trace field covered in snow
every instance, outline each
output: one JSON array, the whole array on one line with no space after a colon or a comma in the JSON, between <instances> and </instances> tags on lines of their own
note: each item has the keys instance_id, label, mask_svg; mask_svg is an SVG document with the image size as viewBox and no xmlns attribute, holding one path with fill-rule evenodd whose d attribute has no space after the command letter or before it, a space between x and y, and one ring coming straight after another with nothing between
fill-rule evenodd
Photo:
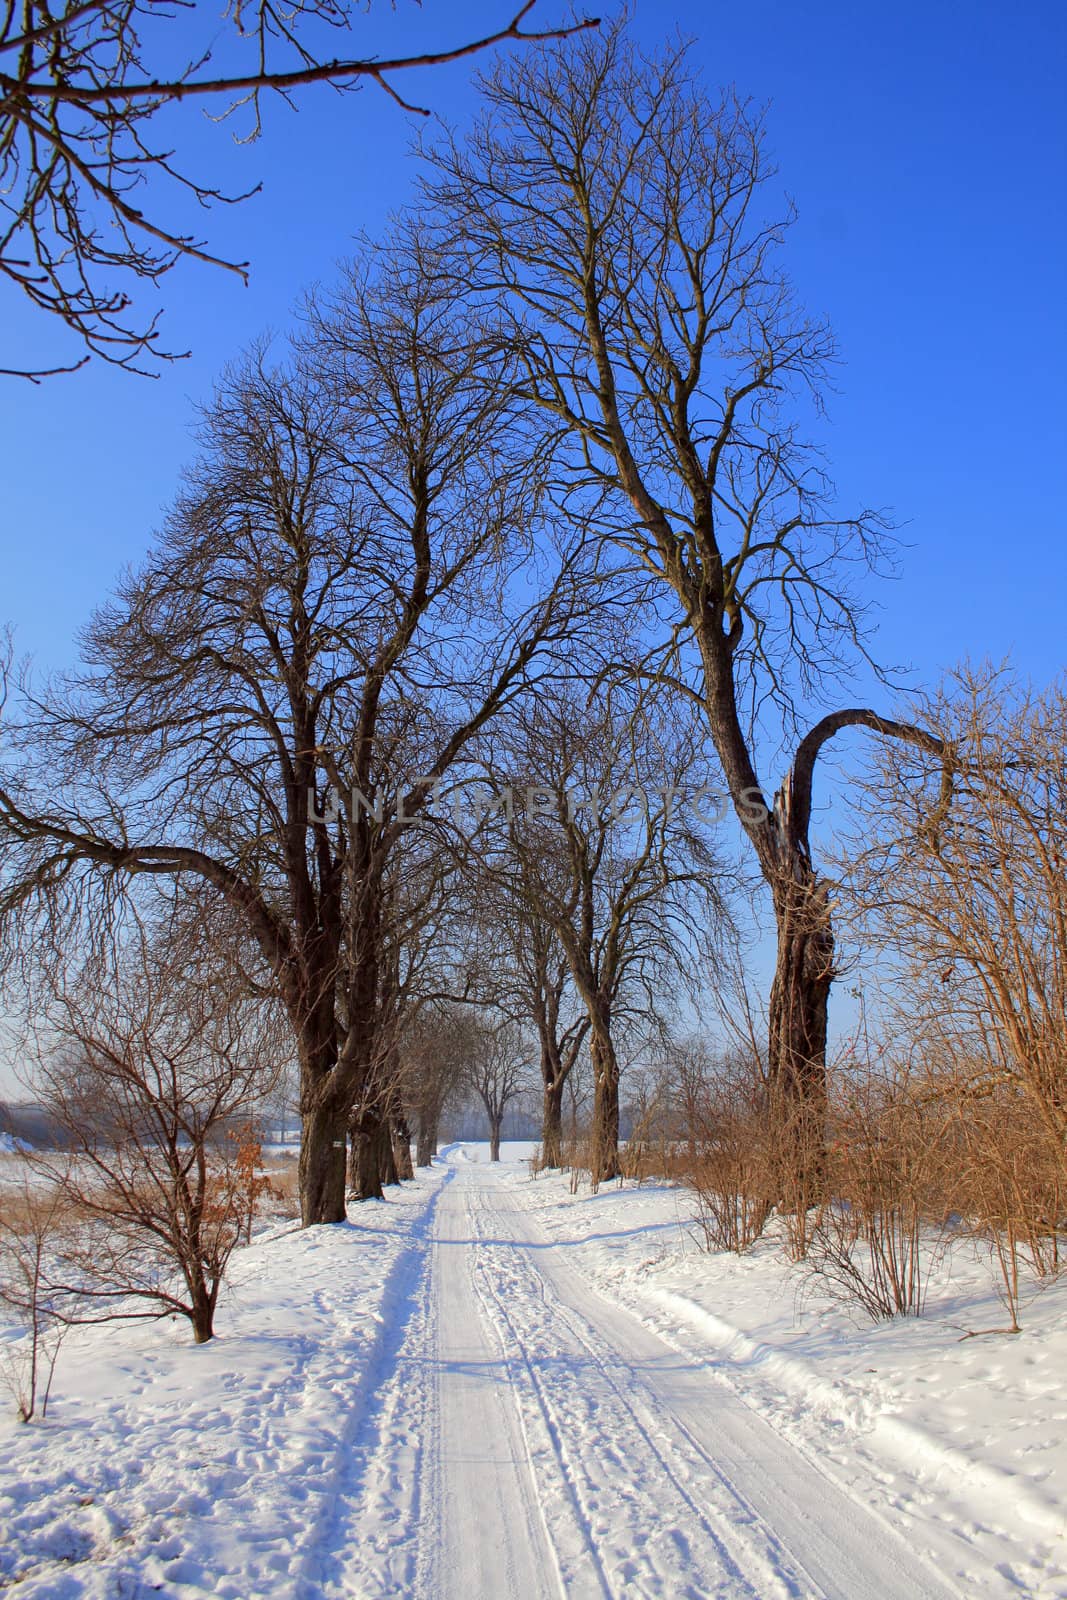
<instances>
[{"instance_id":1,"label":"field covered in snow","mask_svg":"<svg viewBox=\"0 0 1067 1600\"><path fill-rule=\"evenodd\" d=\"M340 1228L269 1227L235 1258L215 1341L196 1349L171 1322L79 1330L63 1346L48 1420L19 1427L7 1409L0 1423L0 1588L51 1600L136 1600L139 1596L315 1597L661 1596L907 1600L924 1596L1066 1596L1067 1282L1028 1297L1018 1336L963 1337L1004 1322L985 1264L959 1248L933 1279L925 1318L872 1325L823 1300L768 1239L743 1258L704 1255L695 1244L689 1195L663 1185L571 1192L562 1175L533 1178L519 1146L495 1169L481 1147L461 1146Z\"/></svg>"}]
</instances>

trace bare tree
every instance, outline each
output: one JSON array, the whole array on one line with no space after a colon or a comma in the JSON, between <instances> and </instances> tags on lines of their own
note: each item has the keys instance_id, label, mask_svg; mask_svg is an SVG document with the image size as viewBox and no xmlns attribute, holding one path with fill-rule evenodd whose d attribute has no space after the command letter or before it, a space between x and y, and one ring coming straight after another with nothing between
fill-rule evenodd
<instances>
[{"instance_id":1,"label":"bare tree","mask_svg":"<svg viewBox=\"0 0 1067 1600\"><path fill-rule=\"evenodd\" d=\"M473 985L480 999L519 1025L533 1030L538 1041L542 1092L541 1162L545 1167L558 1168L563 1164L563 1100L567 1081L578 1060L589 1031L589 1014L575 994L569 963L552 919L539 905L536 857L525 851L515 854L512 873L487 872L477 854L466 865L473 934L468 933L466 954L476 974Z\"/></svg>"},{"instance_id":2,"label":"bare tree","mask_svg":"<svg viewBox=\"0 0 1067 1600\"><path fill-rule=\"evenodd\" d=\"M56 1183L43 1188L24 1172L21 1185L14 1189L6 1185L0 1197L0 1307L17 1319L24 1329L23 1341L5 1349L0 1364L0 1379L12 1393L20 1422L30 1422L39 1410L42 1421L46 1416L58 1355L70 1322L59 1311L50 1285L50 1269L61 1238L69 1223L69 1207Z\"/></svg>"},{"instance_id":3,"label":"bare tree","mask_svg":"<svg viewBox=\"0 0 1067 1600\"><path fill-rule=\"evenodd\" d=\"M485 1021L472 1030L471 1051L466 1064L464 1076L467 1086L484 1108L489 1127L490 1161L500 1161L501 1130L507 1107L530 1085L532 1060L528 1042L519 1028L506 1020L495 1025Z\"/></svg>"},{"instance_id":4,"label":"bare tree","mask_svg":"<svg viewBox=\"0 0 1067 1600\"><path fill-rule=\"evenodd\" d=\"M544 517L538 448L509 394L507 360L436 286L433 260L414 247L353 278L337 305L320 319L310 351L284 371L256 355L224 381L204 424L204 452L155 549L86 630L85 668L8 720L6 776L0 776L0 913L13 951L34 917L55 917L79 890L106 896L138 875L196 881L239 917L267 963L290 1020L301 1073L301 1212L305 1225L345 1217L345 1143L355 1108L363 1108L362 1136L375 1139L387 870L394 853L475 734L522 688L539 650L564 636L581 597L582 540L557 553L549 537L534 545ZM523 567L522 603L490 613L485 596L511 597L510 578Z\"/></svg>"},{"instance_id":5,"label":"bare tree","mask_svg":"<svg viewBox=\"0 0 1067 1600\"><path fill-rule=\"evenodd\" d=\"M487 36L384 60L348 55L357 7L345 0L302 0L282 8L268 0L227 7L220 20L189 4L163 14L153 0L67 0L56 10L23 0L7 6L0 33L0 272L38 310L60 319L88 351L75 366L95 355L135 371L147 358L167 358L158 346L157 317L145 323L131 314L131 288L140 280L156 284L184 257L211 263L247 277L247 263L224 261L166 217L157 190L192 198L204 207L249 197L225 192L180 167L158 114L186 99L222 104L215 120L244 121L239 143L254 141L260 130L264 97L272 93L291 105L302 87L324 82L343 92L373 82L407 110L419 110L402 99L394 80L400 72L456 61L505 42L556 38L597 24L589 20L546 30L527 27L537 0L528 0ZM68 367L5 373L38 380ZM153 207L138 202L136 191L147 187ZM340 50L328 49L332 29Z\"/></svg>"},{"instance_id":6,"label":"bare tree","mask_svg":"<svg viewBox=\"0 0 1067 1600\"><path fill-rule=\"evenodd\" d=\"M559 1168L562 1164L563 1100L565 1087L586 1042L591 1021L587 1010L576 1009L572 1001L573 984L566 955L551 920L538 913L536 899L531 895L511 911L512 933L518 936L513 945L513 973L522 997L524 1019L535 1027L538 1042L542 1092L541 1162L545 1167Z\"/></svg>"},{"instance_id":7,"label":"bare tree","mask_svg":"<svg viewBox=\"0 0 1067 1600\"><path fill-rule=\"evenodd\" d=\"M168 916L162 922L133 919L102 956L45 975L46 1006L37 1018L38 1060L34 1085L71 1154L60 1169L44 1154L29 1158L45 1182L54 1182L66 1208L82 1226L68 1234L52 1272L50 1289L66 1320L178 1314L188 1318L198 1344L211 1339L220 1288L233 1250L246 1232L249 1203L247 1174L225 1133L235 1117L246 1117L272 1088L286 1038L278 1007L219 977L219 954L199 918Z\"/></svg>"},{"instance_id":8,"label":"bare tree","mask_svg":"<svg viewBox=\"0 0 1067 1600\"><path fill-rule=\"evenodd\" d=\"M857 726L933 748L930 735L859 706L832 711L801 735L799 697L824 695L866 652L851 572L878 566L885 544L885 521L870 511L841 518L819 460L790 414L820 403L834 349L828 329L803 317L773 258L791 215L768 216L761 202L771 178L759 116L732 96L709 97L683 46L642 58L620 22L567 48L538 47L483 80L486 108L473 134L430 151L437 172L429 194L455 247L462 280L491 304L523 356L528 393L572 444L571 505L594 505L605 532L647 578L670 613L668 643L641 667L700 708L737 818L771 894L779 950L769 1006L770 1060L776 1093L823 1113L828 996L835 969L828 885L812 861L809 832L815 766L828 740ZM789 771L770 802L757 770L759 731L774 711L797 742Z\"/></svg>"}]
</instances>

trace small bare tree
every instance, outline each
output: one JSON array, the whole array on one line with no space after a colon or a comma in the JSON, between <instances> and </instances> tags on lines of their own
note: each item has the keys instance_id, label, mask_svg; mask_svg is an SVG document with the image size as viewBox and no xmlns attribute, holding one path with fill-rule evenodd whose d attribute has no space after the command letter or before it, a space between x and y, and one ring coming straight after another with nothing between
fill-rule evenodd
<instances>
[{"instance_id":1,"label":"small bare tree","mask_svg":"<svg viewBox=\"0 0 1067 1600\"><path fill-rule=\"evenodd\" d=\"M472 1030L472 1050L465 1067L464 1081L483 1107L488 1121L491 1162L499 1162L503 1119L509 1105L532 1084L532 1052L520 1029L508 1021L495 1025L484 1021Z\"/></svg>"},{"instance_id":2,"label":"small bare tree","mask_svg":"<svg viewBox=\"0 0 1067 1600\"><path fill-rule=\"evenodd\" d=\"M163 924L135 920L117 935L105 955L51 977L47 1010L38 1023L37 1092L70 1149L70 1158L59 1172L43 1156L31 1158L81 1225L67 1239L50 1284L53 1294L78 1298L77 1321L176 1314L188 1318L198 1344L211 1339L220 1288L233 1250L247 1230L256 1174L226 1136L233 1119L247 1116L272 1086L285 1035L276 1008L227 981L208 957L209 946L199 923L168 918Z\"/></svg>"},{"instance_id":3,"label":"small bare tree","mask_svg":"<svg viewBox=\"0 0 1067 1600\"><path fill-rule=\"evenodd\" d=\"M68 1297L57 1298L51 1288L52 1268L70 1221L68 1205L59 1185L51 1183L43 1187L25 1176L17 1188L5 1187L0 1196L0 1306L26 1329L22 1342L5 1349L0 1377L12 1393L21 1422L30 1422L39 1408L42 1420L46 1415L60 1345L70 1324L71 1305Z\"/></svg>"}]
</instances>

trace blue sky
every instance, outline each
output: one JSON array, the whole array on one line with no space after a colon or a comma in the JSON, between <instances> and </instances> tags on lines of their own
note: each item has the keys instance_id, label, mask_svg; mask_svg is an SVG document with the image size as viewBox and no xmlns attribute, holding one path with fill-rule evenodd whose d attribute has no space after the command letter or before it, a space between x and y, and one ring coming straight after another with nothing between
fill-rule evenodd
<instances>
[{"instance_id":1,"label":"blue sky","mask_svg":"<svg viewBox=\"0 0 1067 1600\"><path fill-rule=\"evenodd\" d=\"M676 28L694 35L710 85L730 84L768 106L768 132L783 186L800 208L785 260L807 305L832 319L844 358L824 440L845 504L892 507L906 538L900 581L881 587L880 658L914 667L916 683L931 682L959 658L1013 655L1021 670L1043 681L1063 670L1067 559L1064 431L1067 125L1062 86L1067 40L1067 7L1044 0L866 4L836 0L748 0L741 6L694 0L637 0L635 28L650 44ZM264 329L284 330L304 288L330 278L360 229L373 234L412 190L411 120L374 90L343 98L322 89L303 95L298 115L274 105L258 145L238 148L194 106L173 115L173 136L195 170L241 189L263 180L262 196L206 219L213 248L253 264L250 288L222 271L183 265L165 284L165 338L194 354L149 382L99 366L40 387L0 379L4 489L0 514L0 613L43 669L71 660L76 630L123 564L139 560L191 454L190 424L218 369ZM428 0L421 11L400 0L395 14L380 0L360 26L364 49L416 48L486 30L507 15L509 0ZM460 123L474 106L470 64L406 77L404 91ZM6 363L54 353L48 338L13 300L0 298ZM561 16L564 4L539 0L545 18Z\"/></svg>"},{"instance_id":2,"label":"blue sky","mask_svg":"<svg viewBox=\"0 0 1067 1600\"><path fill-rule=\"evenodd\" d=\"M1013 655L1038 680L1060 671L1067 549L1064 537L1065 191L1067 128L1062 94L1067 8L1049 3L844 4L837 0L746 0L746 5L637 0L635 28L650 43L675 27L694 35L710 83L729 83L769 106L769 137L785 188L801 211L785 258L807 304L832 318L844 357L825 441L845 501L893 507L907 539L901 580L884 588L879 650L885 660L910 663L927 682L962 655ZM412 121L374 90L343 98L321 88L302 97L299 114L271 106L265 138L240 149L193 106L174 114L173 135L195 168L241 187L263 180L262 196L207 219L212 246L254 265L250 288L217 269L184 265L165 282L165 338L194 354L152 382L98 367L40 387L0 379L4 476L0 611L43 668L70 659L74 632L122 564L139 559L192 449L189 426L219 367L264 329L283 330L304 287L330 277L358 229L374 232L410 191L416 166L408 151ZM501 20L509 0L428 0L421 11L400 0L395 15L379 0L361 35L384 50L452 40ZM459 122L474 104L469 65L408 76L404 89ZM51 347L17 302L0 300L7 349L26 359ZM539 0L546 20L562 14L555 0Z\"/></svg>"}]
</instances>

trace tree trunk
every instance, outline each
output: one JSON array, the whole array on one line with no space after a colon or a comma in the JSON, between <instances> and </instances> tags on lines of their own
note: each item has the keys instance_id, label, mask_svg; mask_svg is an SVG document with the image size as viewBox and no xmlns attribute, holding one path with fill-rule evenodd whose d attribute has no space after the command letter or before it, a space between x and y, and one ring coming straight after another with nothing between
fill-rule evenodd
<instances>
[{"instance_id":1,"label":"tree trunk","mask_svg":"<svg viewBox=\"0 0 1067 1600\"><path fill-rule=\"evenodd\" d=\"M345 1174L346 1116L331 1105L317 1105L305 1110L302 1115L300 1156L298 1169L302 1226L345 1221Z\"/></svg>"},{"instance_id":2,"label":"tree trunk","mask_svg":"<svg viewBox=\"0 0 1067 1600\"><path fill-rule=\"evenodd\" d=\"M771 1123L777 1137L781 1163L779 1204L790 1206L814 1204L820 1198L825 1161L826 1061L828 999L834 975L834 944L826 883L820 881L806 860L798 857L789 880L774 895L777 930L776 967L770 996L768 1048Z\"/></svg>"},{"instance_id":3,"label":"tree trunk","mask_svg":"<svg viewBox=\"0 0 1067 1600\"><path fill-rule=\"evenodd\" d=\"M193 1241L196 1252L195 1266L185 1274L190 1296L191 1320L195 1343L199 1345L210 1341L214 1337L213 1322L217 1299L218 1285L210 1289L201 1262L200 1251Z\"/></svg>"},{"instance_id":4,"label":"tree trunk","mask_svg":"<svg viewBox=\"0 0 1067 1600\"><path fill-rule=\"evenodd\" d=\"M411 1153L411 1137L409 1125L406 1116L399 1114L391 1118L390 1125L395 1166L399 1181L410 1180L414 1177Z\"/></svg>"},{"instance_id":5,"label":"tree trunk","mask_svg":"<svg viewBox=\"0 0 1067 1600\"><path fill-rule=\"evenodd\" d=\"M380 1164L382 1120L375 1111L364 1111L353 1121L350 1136L349 1167L349 1191L352 1198L358 1201L384 1198L381 1180Z\"/></svg>"},{"instance_id":6,"label":"tree trunk","mask_svg":"<svg viewBox=\"0 0 1067 1600\"><path fill-rule=\"evenodd\" d=\"M490 1162L499 1162L500 1158L501 1130L501 1119L490 1119Z\"/></svg>"},{"instance_id":7,"label":"tree trunk","mask_svg":"<svg viewBox=\"0 0 1067 1600\"><path fill-rule=\"evenodd\" d=\"M416 1161L418 1166L423 1168L431 1166L437 1147L438 1117L432 1113L419 1112L416 1148Z\"/></svg>"},{"instance_id":8,"label":"tree trunk","mask_svg":"<svg viewBox=\"0 0 1067 1600\"><path fill-rule=\"evenodd\" d=\"M378 1149L378 1164L380 1181L383 1186L396 1185L400 1182L396 1160L390 1119L386 1117L381 1120L376 1136Z\"/></svg>"},{"instance_id":9,"label":"tree trunk","mask_svg":"<svg viewBox=\"0 0 1067 1600\"><path fill-rule=\"evenodd\" d=\"M186 1286L189 1296L190 1321L195 1342L204 1344L214 1337L214 1308L219 1297L219 1282L211 1283L203 1256L202 1239L199 1228L195 1222L190 1228L187 1240L187 1253L182 1266L182 1277L186 1278Z\"/></svg>"},{"instance_id":10,"label":"tree trunk","mask_svg":"<svg viewBox=\"0 0 1067 1600\"><path fill-rule=\"evenodd\" d=\"M594 1186L619 1176L619 1068L609 1027L601 1023L592 1030L590 1048L594 1079L594 1103L591 1136L591 1175Z\"/></svg>"},{"instance_id":11,"label":"tree trunk","mask_svg":"<svg viewBox=\"0 0 1067 1600\"><path fill-rule=\"evenodd\" d=\"M562 1151L562 1102L565 1082L561 1079L553 1082L546 1080L544 1086L542 1132L542 1167L557 1169L563 1166Z\"/></svg>"}]
</instances>

